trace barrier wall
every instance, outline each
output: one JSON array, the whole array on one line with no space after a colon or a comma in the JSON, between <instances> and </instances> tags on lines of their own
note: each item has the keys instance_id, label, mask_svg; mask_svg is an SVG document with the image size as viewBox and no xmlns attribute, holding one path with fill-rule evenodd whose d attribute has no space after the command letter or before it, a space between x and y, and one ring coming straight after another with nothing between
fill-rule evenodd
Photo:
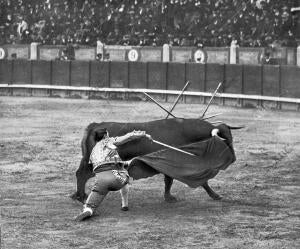
<instances>
[{"instance_id":1,"label":"barrier wall","mask_svg":"<svg viewBox=\"0 0 300 249\"><path fill-rule=\"evenodd\" d=\"M260 64L260 60L264 51L264 49L262 48L251 48L239 47L238 49L237 47L238 57L237 55L238 63L239 64L248 64L246 65L253 64Z\"/></svg>"},{"instance_id":2,"label":"barrier wall","mask_svg":"<svg viewBox=\"0 0 300 249\"><path fill-rule=\"evenodd\" d=\"M207 54L207 63L217 63L224 64L229 63L230 55L230 49L228 48L219 48L207 47L209 48L205 48L205 50Z\"/></svg>"},{"instance_id":3,"label":"barrier wall","mask_svg":"<svg viewBox=\"0 0 300 249\"><path fill-rule=\"evenodd\" d=\"M63 47L61 46L39 46L38 49L38 58L41 60L54 60L60 57L61 51Z\"/></svg>"},{"instance_id":4,"label":"barrier wall","mask_svg":"<svg viewBox=\"0 0 300 249\"><path fill-rule=\"evenodd\" d=\"M287 56L286 54L287 58L286 59L287 65L296 65L297 63L297 49L295 48L286 48L287 50Z\"/></svg>"},{"instance_id":5,"label":"barrier wall","mask_svg":"<svg viewBox=\"0 0 300 249\"><path fill-rule=\"evenodd\" d=\"M174 62L187 62L191 61L192 57L192 52L193 48L191 47L172 47L171 50L171 61Z\"/></svg>"},{"instance_id":6,"label":"barrier wall","mask_svg":"<svg viewBox=\"0 0 300 249\"><path fill-rule=\"evenodd\" d=\"M55 60L57 61L52 61L52 70L51 74L52 82L53 85L70 85L71 82L70 81L71 73L70 75L71 62L69 61L61 61Z\"/></svg>"},{"instance_id":7,"label":"barrier wall","mask_svg":"<svg viewBox=\"0 0 300 249\"><path fill-rule=\"evenodd\" d=\"M170 90L181 90L185 84L186 80L185 79L185 64L181 63L168 63L167 72L167 89Z\"/></svg>"},{"instance_id":8,"label":"barrier wall","mask_svg":"<svg viewBox=\"0 0 300 249\"><path fill-rule=\"evenodd\" d=\"M0 84L7 84L12 83L12 71L13 65L12 67L13 61L5 60L0 60Z\"/></svg>"},{"instance_id":9,"label":"barrier wall","mask_svg":"<svg viewBox=\"0 0 300 249\"><path fill-rule=\"evenodd\" d=\"M246 65L248 66L243 66L244 70L243 75L243 83L242 92L243 94L262 95L262 68L261 66L251 65Z\"/></svg>"},{"instance_id":10,"label":"barrier wall","mask_svg":"<svg viewBox=\"0 0 300 249\"><path fill-rule=\"evenodd\" d=\"M292 98L300 99L300 67L294 66L271 66L245 65L182 63L142 62L108 62L86 61L41 61L19 60L0 60L0 84L21 84L44 85L83 87L87 86L103 88L104 87L117 88L181 90L188 80L191 83L186 91L205 92L213 93L220 81L224 83L219 91L219 93L231 94L243 94L257 96L268 96Z\"/></svg>"},{"instance_id":11,"label":"barrier wall","mask_svg":"<svg viewBox=\"0 0 300 249\"><path fill-rule=\"evenodd\" d=\"M218 64L207 64L206 67L206 78L205 91L212 92L216 89L219 83L224 81L224 65Z\"/></svg>"},{"instance_id":12,"label":"barrier wall","mask_svg":"<svg viewBox=\"0 0 300 249\"><path fill-rule=\"evenodd\" d=\"M225 79L224 80L223 91L226 93L233 93L237 94L242 93L242 91L243 83L242 85L243 79L243 67L239 65L225 65L224 70Z\"/></svg>"},{"instance_id":13,"label":"barrier wall","mask_svg":"<svg viewBox=\"0 0 300 249\"><path fill-rule=\"evenodd\" d=\"M90 67L89 62L79 61L71 61L70 83L70 85L75 86L88 86L90 85L89 80L90 82Z\"/></svg>"},{"instance_id":14,"label":"barrier wall","mask_svg":"<svg viewBox=\"0 0 300 249\"><path fill-rule=\"evenodd\" d=\"M12 81L13 83L18 84L31 84L31 61L25 60L14 60L13 62Z\"/></svg>"},{"instance_id":15,"label":"barrier wall","mask_svg":"<svg viewBox=\"0 0 300 249\"><path fill-rule=\"evenodd\" d=\"M86 61L91 60L95 60L96 56L96 48L92 47L83 47L81 48L75 49L75 59L78 60L84 60Z\"/></svg>"},{"instance_id":16,"label":"barrier wall","mask_svg":"<svg viewBox=\"0 0 300 249\"><path fill-rule=\"evenodd\" d=\"M115 61L125 61L126 50L125 50L123 46L111 46L109 45L105 47L105 53L108 53L110 58L110 60ZM125 49L131 49L131 46L129 46Z\"/></svg>"},{"instance_id":17,"label":"barrier wall","mask_svg":"<svg viewBox=\"0 0 300 249\"><path fill-rule=\"evenodd\" d=\"M151 62L149 62L148 65L148 88L151 89L166 89L167 87L167 73L166 75L167 69L167 63Z\"/></svg>"},{"instance_id":18,"label":"barrier wall","mask_svg":"<svg viewBox=\"0 0 300 249\"><path fill-rule=\"evenodd\" d=\"M110 77L110 62L103 62L91 61L90 64L90 86L95 87L108 87L110 86L109 82L110 80L109 75Z\"/></svg>"},{"instance_id":19,"label":"barrier wall","mask_svg":"<svg viewBox=\"0 0 300 249\"><path fill-rule=\"evenodd\" d=\"M82 61L96 60L97 53L104 53L101 60L120 61L158 62L179 62L183 63L194 62L203 63L236 64L260 64L266 48L260 47L239 47L233 44L231 47L206 47L202 48L194 47L171 46L166 44L162 47L140 46L130 46L108 45L103 45L100 41L101 47L80 46L74 46L75 60L84 60ZM60 58L66 46L62 45L43 45L36 43L31 44L9 44L1 46L0 58L13 59L27 59L50 60L55 60ZM300 57L296 48L281 47L277 48L273 48L271 52L272 61L281 65L299 65ZM162 48L167 46L167 50Z\"/></svg>"},{"instance_id":20,"label":"barrier wall","mask_svg":"<svg viewBox=\"0 0 300 249\"><path fill-rule=\"evenodd\" d=\"M129 62L128 64L129 76L129 87L132 88L147 88L147 63L142 62L140 63Z\"/></svg>"},{"instance_id":21,"label":"barrier wall","mask_svg":"<svg viewBox=\"0 0 300 249\"><path fill-rule=\"evenodd\" d=\"M285 97L289 97L298 98L300 97L300 68L298 67L281 66L281 74L280 72L281 78L281 96Z\"/></svg>"},{"instance_id":22,"label":"barrier wall","mask_svg":"<svg viewBox=\"0 0 300 249\"><path fill-rule=\"evenodd\" d=\"M206 65L204 64L192 63L188 63L186 64L185 81L189 81L193 84L190 84L188 89L191 91L205 91L206 69Z\"/></svg>"},{"instance_id":23,"label":"barrier wall","mask_svg":"<svg viewBox=\"0 0 300 249\"><path fill-rule=\"evenodd\" d=\"M161 62L162 60L163 55L162 54L163 52L161 47L144 47L144 48L140 50L141 61L148 62Z\"/></svg>"},{"instance_id":24,"label":"barrier wall","mask_svg":"<svg viewBox=\"0 0 300 249\"><path fill-rule=\"evenodd\" d=\"M52 69L52 62L50 61L32 61L31 65L32 75L32 84L41 85L51 85L52 83L51 73Z\"/></svg>"},{"instance_id":25,"label":"barrier wall","mask_svg":"<svg viewBox=\"0 0 300 249\"><path fill-rule=\"evenodd\" d=\"M281 81L280 72L280 67L278 66L269 66L267 65L263 67L263 74L262 78L263 84L262 94L264 95L273 96L280 96L280 79Z\"/></svg>"},{"instance_id":26,"label":"barrier wall","mask_svg":"<svg viewBox=\"0 0 300 249\"><path fill-rule=\"evenodd\" d=\"M127 62L111 62L110 65L110 87L123 87L127 88L129 86L128 81L128 67L129 63Z\"/></svg>"},{"instance_id":27,"label":"barrier wall","mask_svg":"<svg viewBox=\"0 0 300 249\"><path fill-rule=\"evenodd\" d=\"M29 59L30 57L30 44L19 44L17 45L8 45L0 46L4 48L5 48L6 52L6 58L10 59L14 58L23 59Z\"/></svg>"}]
</instances>

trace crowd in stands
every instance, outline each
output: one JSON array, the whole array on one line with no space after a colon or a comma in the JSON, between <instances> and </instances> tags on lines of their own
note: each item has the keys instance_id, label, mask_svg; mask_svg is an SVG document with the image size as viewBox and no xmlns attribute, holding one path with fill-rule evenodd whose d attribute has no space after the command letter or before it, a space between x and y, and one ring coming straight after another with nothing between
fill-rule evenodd
<instances>
[{"instance_id":1,"label":"crowd in stands","mask_svg":"<svg viewBox=\"0 0 300 249\"><path fill-rule=\"evenodd\" d=\"M283 46L297 46L296 39L300 38L299 14L290 12L291 8L300 5L298 0L155 0L149 1L143 0L10 0L0 0L0 44L25 43L38 42L42 44L59 45L74 44L96 46L97 39L105 44L124 45L161 46L166 43L176 46L229 46L233 39L240 46L268 46L276 40Z\"/></svg>"}]
</instances>

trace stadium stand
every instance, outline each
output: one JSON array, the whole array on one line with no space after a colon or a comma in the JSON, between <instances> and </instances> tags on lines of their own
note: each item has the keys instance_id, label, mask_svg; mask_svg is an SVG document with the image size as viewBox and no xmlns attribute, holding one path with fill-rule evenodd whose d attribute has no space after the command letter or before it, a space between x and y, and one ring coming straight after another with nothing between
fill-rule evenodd
<instances>
[{"instance_id":1,"label":"stadium stand","mask_svg":"<svg viewBox=\"0 0 300 249\"><path fill-rule=\"evenodd\" d=\"M300 7L299 0L161 0L148 1L144 0L106 0L100 1L88 0L0 0L0 44L15 44L36 42L49 45L61 45L72 44L96 46L97 39L106 44L121 45L161 46L166 43L176 46L229 46L232 40L237 40L238 46L250 47L269 46L276 41L282 46L296 47L300 37L300 20L298 12L291 12L291 8Z\"/></svg>"}]
</instances>

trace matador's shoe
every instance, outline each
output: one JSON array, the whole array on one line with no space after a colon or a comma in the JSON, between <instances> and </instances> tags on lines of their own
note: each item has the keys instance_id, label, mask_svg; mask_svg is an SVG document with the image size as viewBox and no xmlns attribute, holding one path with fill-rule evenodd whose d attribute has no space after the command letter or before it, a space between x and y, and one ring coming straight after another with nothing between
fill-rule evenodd
<instances>
[{"instance_id":1,"label":"matador's shoe","mask_svg":"<svg viewBox=\"0 0 300 249\"><path fill-rule=\"evenodd\" d=\"M89 207L84 207L83 211L77 216L76 215L75 221L82 221L87 219L91 217L93 213L93 210Z\"/></svg>"}]
</instances>

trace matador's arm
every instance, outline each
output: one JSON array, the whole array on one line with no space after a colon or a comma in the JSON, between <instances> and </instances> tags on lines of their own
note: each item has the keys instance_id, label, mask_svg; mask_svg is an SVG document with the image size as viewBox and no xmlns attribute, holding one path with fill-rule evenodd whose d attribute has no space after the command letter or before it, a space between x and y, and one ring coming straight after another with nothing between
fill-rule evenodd
<instances>
[{"instance_id":1,"label":"matador's arm","mask_svg":"<svg viewBox=\"0 0 300 249\"><path fill-rule=\"evenodd\" d=\"M139 138L146 137L149 139L151 139L151 136L147 135L145 131L137 131L133 130L135 131L128 133L125 135L117 137L114 138L114 140L113 144L116 146L118 146L124 144L128 142Z\"/></svg>"}]
</instances>

